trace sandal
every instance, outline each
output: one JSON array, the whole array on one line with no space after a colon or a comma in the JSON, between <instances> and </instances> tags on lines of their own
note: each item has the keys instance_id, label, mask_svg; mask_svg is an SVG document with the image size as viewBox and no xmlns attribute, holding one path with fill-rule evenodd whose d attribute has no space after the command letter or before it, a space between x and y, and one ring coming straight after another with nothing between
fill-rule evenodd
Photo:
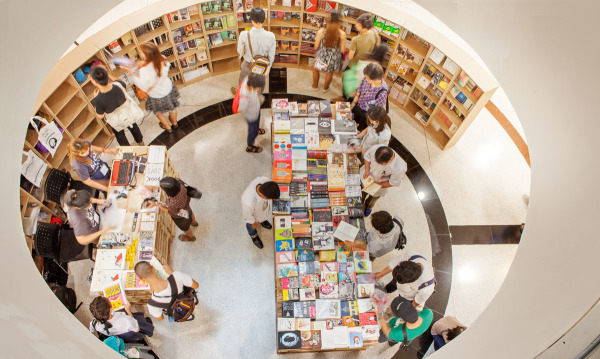
<instances>
[{"instance_id":1,"label":"sandal","mask_svg":"<svg viewBox=\"0 0 600 359\"><path fill-rule=\"evenodd\" d=\"M191 226L195 227L199 227L197 226L199 225L197 221L194 225L194 223L191 223Z\"/></svg>"},{"instance_id":2,"label":"sandal","mask_svg":"<svg viewBox=\"0 0 600 359\"><path fill-rule=\"evenodd\" d=\"M253 153L258 153L262 152L263 148L259 146L251 146L246 148L246 152Z\"/></svg>"},{"instance_id":3,"label":"sandal","mask_svg":"<svg viewBox=\"0 0 600 359\"><path fill-rule=\"evenodd\" d=\"M159 126L163 129L167 131L168 133L172 133L172 128L167 129L163 124L159 122Z\"/></svg>"},{"instance_id":4,"label":"sandal","mask_svg":"<svg viewBox=\"0 0 600 359\"><path fill-rule=\"evenodd\" d=\"M185 239L186 237L189 238L191 238L186 235L182 234L183 235L179 235L178 238L180 241L187 242L192 242L196 240L196 237L190 237L193 239Z\"/></svg>"},{"instance_id":5,"label":"sandal","mask_svg":"<svg viewBox=\"0 0 600 359\"><path fill-rule=\"evenodd\" d=\"M259 129L258 134L261 135L266 133L267 132L263 129Z\"/></svg>"}]
</instances>

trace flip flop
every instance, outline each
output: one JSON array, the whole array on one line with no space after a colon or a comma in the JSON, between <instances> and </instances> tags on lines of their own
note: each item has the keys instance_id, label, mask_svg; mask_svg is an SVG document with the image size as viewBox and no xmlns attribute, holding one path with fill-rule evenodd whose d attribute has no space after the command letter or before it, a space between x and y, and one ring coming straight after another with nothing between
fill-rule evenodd
<instances>
[{"instance_id":1,"label":"flip flop","mask_svg":"<svg viewBox=\"0 0 600 359\"><path fill-rule=\"evenodd\" d=\"M258 134L261 135L266 133L267 132L263 129L259 129Z\"/></svg>"},{"instance_id":2,"label":"flip flop","mask_svg":"<svg viewBox=\"0 0 600 359\"><path fill-rule=\"evenodd\" d=\"M251 146L249 149L247 146L246 151L246 152L253 153L258 153L262 152L263 148L259 146Z\"/></svg>"},{"instance_id":3,"label":"flip flop","mask_svg":"<svg viewBox=\"0 0 600 359\"><path fill-rule=\"evenodd\" d=\"M199 224L198 223L194 224L192 222L191 226L196 227L198 227Z\"/></svg>"},{"instance_id":4,"label":"flip flop","mask_svg":"<svg viewBox=\"0 0 600 359\"><path fill-rule=\"evenodd\" d=\"M159 122L159 126L163 129L167 131L168 133L172 133L172 127L171 129L167 129L163 124Z\"/></svg>"},{"instance_id":5,"label":"flip flop","mask_svg":"<svg viewBox=\"0 0 600 359\"><path fill-rule=\"evenodd\" d=\"M185 239L186 235L182 234L183 235L179 235L178 238L180 241L187 242L192 242L196 240L196 239L194 236L193 239L187 240Z\"/></svg>"}]
</instances>

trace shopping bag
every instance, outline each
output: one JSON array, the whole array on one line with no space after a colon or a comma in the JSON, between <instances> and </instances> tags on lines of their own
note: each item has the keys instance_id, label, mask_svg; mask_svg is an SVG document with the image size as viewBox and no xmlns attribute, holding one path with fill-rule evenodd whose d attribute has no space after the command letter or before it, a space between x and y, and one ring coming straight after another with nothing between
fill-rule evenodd
<instances>
[{"instance_id":1,"label":"shopping bag","mask_svg":"<svg viewBox=\"0 0 600 359\"><path fill-rule=\"evenodd\" d=\"M62 141L63 137L61 131L58 127L54 122L48 122L45 118L38 116L33 116L30 120L31 125L35 129L38 134L38 140L48 151L52 156L54 156L58 147ZM44 125L40 130L34 120L40 121Z\"/></svg>"},{"instance_id":2,"label":"shopping bag","mask_svg":"<svg viewBox=\"0 0 600 359\"><path fill-rule=\"evenodd\" d=\"M44 175L48 165L31 150L22 154L28 157L22 165L21 174L29 181L36 186L40 187Z\"/></svg>"}]
</instances>

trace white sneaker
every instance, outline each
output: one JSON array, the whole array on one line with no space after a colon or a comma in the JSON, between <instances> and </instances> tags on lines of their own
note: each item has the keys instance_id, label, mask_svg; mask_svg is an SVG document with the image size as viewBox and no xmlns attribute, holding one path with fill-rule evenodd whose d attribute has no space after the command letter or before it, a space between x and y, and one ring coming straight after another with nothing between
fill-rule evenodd
<instances>
[{"instance_id":1,"label":"white sneaker","mask_svg":"<svg viewBox=\"0 0 600 359\"><path fill-rule=\"evenodd\" d=\"M312 85L308 85L310 86L305 87L305 90L310 91L318 91L318 87L316 88L312 87Z\"/></svg>"}]
</instances>

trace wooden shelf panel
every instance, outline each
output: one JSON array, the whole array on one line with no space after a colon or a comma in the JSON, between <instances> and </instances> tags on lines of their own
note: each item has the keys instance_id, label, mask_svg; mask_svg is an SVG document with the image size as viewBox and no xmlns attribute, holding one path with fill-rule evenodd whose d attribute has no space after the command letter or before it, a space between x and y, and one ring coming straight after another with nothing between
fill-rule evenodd
<instances>
[{"instance_id":1,"label":"wooden shelf panel","mask_svg":"<svg viewBox=\"0 0 600 359\"><path fill-rule=\"evenodd\" d=\"M100 147L106 147L111 140L115 136L111 134L109 135L106 131L102 130L95 137L91 142L94 145Z\"/></svg>"},{"instance_id":2,"label":"wooden shelf panel","mask_svg":"<svg viewBox=\"0 0 600 359\"><path fill-rule=\"evenodd\" d=\"M91 142L96 136L103 128L103 125L97 119L93 118L92 119L85 127L84 130L80 133L79 138L86 140Z\"/></svg>"},{"instance_id":3,"label":"wooden shelf panel","mask_svg":"<svg viewBox=\"0 0 600 359\"><path fill-rule=\"evenodd\" d=\"M440 72L449 79L451 80L455 77L449 71L443 68L443 61L442 61L439 66L429 59L425 62L430 66L432 66L437 69L436 70Z\"/></svg>"},{"instance_id":4,"label":"wooden shelf panel","mask_svg":"<svg viewBox=\"0 0 600 359\"><path fill-rule=\"evenodd\" d=\"M417 83L415 85L414 83L414 88L418 89L422 93L429 98L434 102L437 104L440 100L440 98L436 97L437 96L431 94L428 92L422 87Z\"/></svg>"},{"instance_id":5,"label":"wooden shelf panel","mask_svg":"<svg viewBox=\"0 0 600 359\"><path fill-rule=\"evenodd\" d=\"M468 115L470 111L466 109L462 103L461 103L449 93L448 92L445 98L449 100L454 106L456 106L463 115L468 116Z\"/></svg>"},{"instance_id":6,"label":"wooden shelf panel","mask_svg":"<svg viewBox=\"0 0 600 359\"><path fill-rule=\"evenodd\" d=\"M230 72L239 71L239 65L240 65L238 60L236 56L235 58L228 58L221 60L213 60L213 73L214 75L218 75Z\"/></svg>"},{"instance_id":7,"label":"wooden shelf panel","mask_svg":"<svg viewBox=\"0 0 600 359\"><path fill-rule=\"evenodd\" d=\"M141 44L149 41L156 37L158 37L165 33L166 33L170 30L164 25L158 28L157 28L152 31L145 34L139 37L137 37L138 43Z\"/></svg>"},{"instance_id":8,"label":"wooden shelf panel","mask_svg":"<svg viewBox=\"0 0 600 359\"><path fill-rule=\"evenodd\" d=\"M67 82L69 81L64 81L45 102L46 104L54 114L56 114L61 111L64 106L73 98L78 91L78 89Z\"/></svg>"},{"instance_id":9,"label":"wooden shelf panel","mask_svg":"<svg viewBox=\"0 0 600 359\"><path fill-rule=\"evenodd\" d=\"M93 121L96 115L87 109L84 109L67 128L68 132L75 138L79 137L82 133Z\"/></svg>"},{"instance_id":10,"label":"wooden shelf panel","mask_svg":"<svg viewBox=\"0 0 600 359\"><path fill-rule=\"evenodd\" d=\"M429 125L425 127L426 131L434 140L437 144L443 148L444 148L450 139L442 130L437 131L432 125ZM442 124L439 128L443 128Z\"/></svg>"},{"instance_id":11,"label":"wooden shelf panel","mask_svg":"<svg viewBox=\"0 0 600 359\"><path fill-rule=\"evenodd\" d=\"M475 96L466 86L462 87L459 85L457 80L455 78L453 81L449 86L456 84L457 88L462 92L463 92L468 99L475 104L476 104L479 99L476 97Z\"/></svg>"},{"instance_id":12,"label":"wooden shelf panel","mask_svg":"<svg viewBox=\"0 0 600 359\"><path fill-rule=\"evenodd\" d=\"M443 104L442 103L439 107L440 111L444 112L451 122L458 127L462 124L463 120L458 117L453 111L449 109Z\"/></svg>"},{"instance_id":13,"label":"wooden shelf panel","mask_svg":"<svg viewBox=\"0 0 600 359\"><path fill-rule=\"evenodd\" d=\"M237 14L233 11L226 11L219 13L204 14L201 16L205 19L217 18L218 17L230 15L235 15Z\"/></svg>"},{"instance_id":14,"label":"wooden shelf panel","mask_svg":"<svg viewBox=\"0 0 600 359\"><path fill-rule=\"evenodd\" d=\"M430 115L432 114L433 110L424 106L424 99L418 100L420 101L415 101L414 99L410 98L408 99L417 105L417 106L426 112Z\"/></svg>"},{"instance_id":15,"label":"wooden shelf panel","mask_svg":"<svg viewBox=\"0 0 600 359\"><path fill-rule=\"evenodd\" d=\"M419 42L414 39L410 36L410 31L409 33L404 40L400 39L397 40L398 42L399 43L418 54L422 57L424 58L426 57L429 50L429 47L425 48L424 46L423 48L423 40Z\"/></svg>"},{"instance_id":16,"label":"wooden shelf panel","mask_svg":"<svg viewBox=\"0 0 600 359\"><path fill-rule=\"evenodd\" d=\"M175 29L180 27L184 27L191 24L195 22L200 22L202 21L200 17L200 15L195 15L190 17L190 20L178 21L171 22L170 21L169 26L171 29Z\"/></svg>"},{"instance_id":17,"label":"wooden shelf panel","mask_svg":"<svg viewBox=\"0 0 600 359\"><path fill-rule=\"evenodd\" d=\"M209 50L213 51L212 50L217 48L230 46L234 45L237 45L237 42L238 41L224 40L222 44L216 45L211 46L213 47L209 47ZM237 46L235 48L236 54L237 52Z\"/></svg>"},{"instance_id":18,"label":"wooden shelf panel","mask_svg":"<svg viewBox=\"0 0 600 359\"><path fill-rule=\"evenodd\" d=\"M301 12L302 8L301 7L293 6L286 6L274 5L270 5L269 9L272 11L294 12Z\"/></svg>"},{"instance_id":19,"label":"wooden shelf panel","mask_svg":"<svg viewBox=\"0 0 600 359\"><path fill-rule=\"evenodd\" d=\"M222 47L218 47L210 49L210 57L212 62L217 61L225 59L234 58L236 58L236 62L237 60L238 55L239 56L237 52L237 48L233 46L226 46Z\"/></svg>"},{"instance_id":20,"label":"wooden shelf panel","mask_svg":"<svg viewBox=\"0 0 600 359\"><path fill-rule=\"evenodd\" d=\"M277 49L276 52L276 53L281 54L297 54L295 55L299 54L299 50L296 51L284 50Z\"/></svg>"},{"instance_id":21,"label":"wooden shelf panel","mask_svg":"<svg viewBox=\"0 0 600 359\"><path fill-rule=\"evenodd\" d=\"M272 27L300 27L301 24L299 19L295 19L287 21L278 19L270 19L269 25Z\"/></svg>"},{"instance_id":22,"label":"wooden shelf panel","mask_svg":"<svg viewBox=\"0 0 600 359\"><path fill-rule=\"evenodd\" d=\"M52 157L49 156L47 159L51 166L56 168L57 166L61 164L67 155L68 151L68 145L69 139L65 137L61 143L58 147L56 152L54 156Z\"/></svg>"},{"instance_id":23,"label":"wooden shelf panel","mask_svg":"<svg viewBox=\"0 0 600 359\"><path fill-rule=\"evenodd\" d=\"M93 94L96 89L96 88L92 83L88 81L88 82L83 85L82 84L82 89L87 98L91 100L93 98Z\"/></svg>"},{"instance_id":24,"label":"wooden shelf panel","mask_svg":"<svg viewBox=\"0 0 600 359\"><path fill-rule=\"evenodd\" d=\"M125 46L123 46L121 50L114 54L112 55L117 56L125 56L125 54L129 53L131 50L136 49L136 45L135 42L132 41L131 43ZM112 53L109 49L108 51L112 54Z\"/></svg>"},{"instance_id":25,"label":"wooden shelf panel","mask_svg":"<svg viewBox=\"0 0 600 359\"><path fill-rule=\"evenodd\" d=\"M396 54L394 57L394 59L398 59L398 60L412 68L413 70L417 72L420 70L421 67L422 66L412 61L409 61L401 57Z\"/></svg>"},{"instance_id":26,"label":"wooden shelf panel","mask_svg":"<svg viewBox=\"0 0 600 359\"><path fill-rule=\"evenodd\" d=\"M63 109L56 115L59 121L64 128L68 128L71 123L80 113L87 105L87 102L78 96L74 96L69 103L65 105Z\"/></svg>"},{"instance_id":27,"label":"wooden shelf panel","mask_svg":"<svg viewBox=\"0 0 600 359\"><path fill-rule=\"evenodd\" d=\"M412 72L412 74L413 75L409 76L405 74L404 75L399 72L398 72L395 70L390 68L389 71L390 72L396 75L412 84L414 84L416 81L417 72Z\"/></svg>"},{"instance_id":28,"label":"wooden shelf panel","mask_svg":"<svg viewBox=\"0 0 600 359\"><path fill-rule=\"evenodd\" d=\"M272 67L277 68L297 68L298 66L298 64L296 63L288 63L276 62L274 63L273 63Z\"/></svg>"},{"instance_id":29,"label":"wooden shelf panel","mask_svg":"<svg viewBox=\"0 0 600 359\"><path fill-rule=\"evenodd\" d=\"M291 41L300 42L300 34L296 34L294 38L294 36L288 36L277 34L275 34L276 40L281 41Z\"/></svg>"}]
</instances>

